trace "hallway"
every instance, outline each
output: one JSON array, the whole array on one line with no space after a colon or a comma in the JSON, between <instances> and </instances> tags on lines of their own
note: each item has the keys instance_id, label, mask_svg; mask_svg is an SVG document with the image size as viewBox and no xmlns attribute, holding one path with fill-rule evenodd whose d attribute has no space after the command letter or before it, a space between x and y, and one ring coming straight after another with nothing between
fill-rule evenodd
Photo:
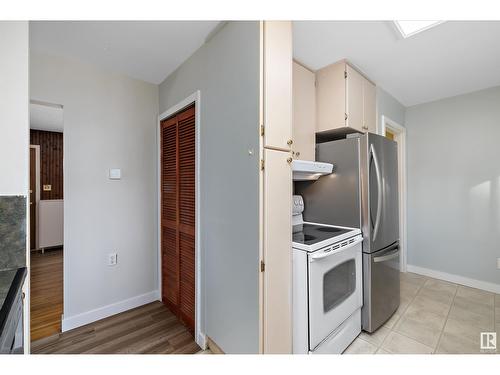
<instances>
[{"instance_id":1,"label":"hallway","mask_svg":"<svg viewBox=\"0 0 500 375\"><path fill-rule=\"evenodd\" d=\"M42 252L37 251L31 254L31 310L30 314L31 324L31 341L35 341L45 337L51 336L61 331L61 316L63 312L63 248Z\"/></svg>"},{"instance_id":2,"label":"hallway","mask_svg":"<svg viewBox=\"0 0 500 375\"><path fill-rule=\"evenodd\" d=\"M76 329L33 342L31 352L35 354L194 354L201 350L187 329L161 302L157 301L96 322Z\"/></svg>"}]
</instances>

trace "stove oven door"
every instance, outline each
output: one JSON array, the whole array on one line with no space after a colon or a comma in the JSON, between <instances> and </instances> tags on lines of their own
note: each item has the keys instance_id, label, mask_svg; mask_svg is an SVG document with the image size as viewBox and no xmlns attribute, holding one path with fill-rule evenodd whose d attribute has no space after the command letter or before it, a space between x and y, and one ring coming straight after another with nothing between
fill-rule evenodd
<instances>
[{"instance_id":1,"label":"stove oven door","mask_svg":"<svg viewBox=\"0 0 500 375\"><path fill-rule=\"evenodd\" d=\"M309 254L308 259L309 273L308 277L309 303L309 347L312 351L344 321L362 306L362 255L361 246L362 238L360 236L346 240L349 244L334 251L331 246Z\"/></svg>"}]
</instances>

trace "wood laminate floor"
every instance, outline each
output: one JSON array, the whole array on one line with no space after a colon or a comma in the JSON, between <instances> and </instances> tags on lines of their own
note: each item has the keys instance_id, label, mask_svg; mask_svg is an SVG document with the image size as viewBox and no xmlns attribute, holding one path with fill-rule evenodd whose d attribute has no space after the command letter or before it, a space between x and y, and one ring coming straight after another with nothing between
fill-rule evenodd
<instances>
[{"instance_id":1,"label":"wood laminate floor","mask_svg":"<svg viewBox=\"0 0 500 375\"><path fill-rule=\"evenodd\" d=\"M31 290L30 313L30 322L31 340L33 341L59 333L61 330L61 316L63 312L63 249L58 249L47 251L43 254L40 252L33 252L31 255L31 275L30 286Z\"/></svg>"},{"instance_id":2,"label":"wood laminate floor","mask_svg":"<svg viewBox=\"0 0 500 375\"><path fill-rule=\"evenodd\" d=\"M164 305L158 301L127 311L82 327L33 342L31 348L32 354L178 354L193 354L199 352L200 348L195 342L192 335Z\"/></svg>"}]
</instances>

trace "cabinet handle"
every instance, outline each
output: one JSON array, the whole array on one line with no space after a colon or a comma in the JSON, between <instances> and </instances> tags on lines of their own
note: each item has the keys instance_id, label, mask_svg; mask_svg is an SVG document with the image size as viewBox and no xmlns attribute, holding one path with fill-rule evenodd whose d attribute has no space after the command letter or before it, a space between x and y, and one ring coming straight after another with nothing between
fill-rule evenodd
<instances>
[{"instance_id":1,"label":"cabinet handle","mask_svg":"<svg viewBox=\"0 0 500 375\"><path fill-rule=\"evenodd\" d=\"M293 144L293 139L292 141L291 139L287 141L287 143L289 146Z\"/></svg>"},{"instance_id":2,"label":"cabinet handle","mask_svg":"<svg viewBox=\"0 0 500 375\"><path fill-rule=\"evenodd\" d=\"M291 164L293 160L292 157L288 157L290 158L287 158L287 163L290 164Z\"/></svg>"},{"instance_id":3,"label":"cabinet handle","mask_svg":"<svg viewBox=\"0 0 500 375\"><path fill-rule=\"evenodd\" d=\"M298 158L300 156L300 152L295 152L295 156Z\"/></svg>"}]
</instances>

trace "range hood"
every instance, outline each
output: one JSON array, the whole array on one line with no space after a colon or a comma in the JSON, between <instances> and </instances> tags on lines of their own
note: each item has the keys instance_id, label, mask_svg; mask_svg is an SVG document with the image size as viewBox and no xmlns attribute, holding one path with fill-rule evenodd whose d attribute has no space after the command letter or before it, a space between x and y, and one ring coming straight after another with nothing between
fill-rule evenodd
<instances>
[{"instance_id":1,"label":"range hood","mask_svg":"<svg viewBox=\"0 0 500 375\"><path fill-rule=\"evenodd\" d=\"M331 174L333 170L333 164L321 162L317 162L300 160L293 160L292 163L293 180L298 181L317 180L321 176Z\"/></svg>"}]
</instances>

